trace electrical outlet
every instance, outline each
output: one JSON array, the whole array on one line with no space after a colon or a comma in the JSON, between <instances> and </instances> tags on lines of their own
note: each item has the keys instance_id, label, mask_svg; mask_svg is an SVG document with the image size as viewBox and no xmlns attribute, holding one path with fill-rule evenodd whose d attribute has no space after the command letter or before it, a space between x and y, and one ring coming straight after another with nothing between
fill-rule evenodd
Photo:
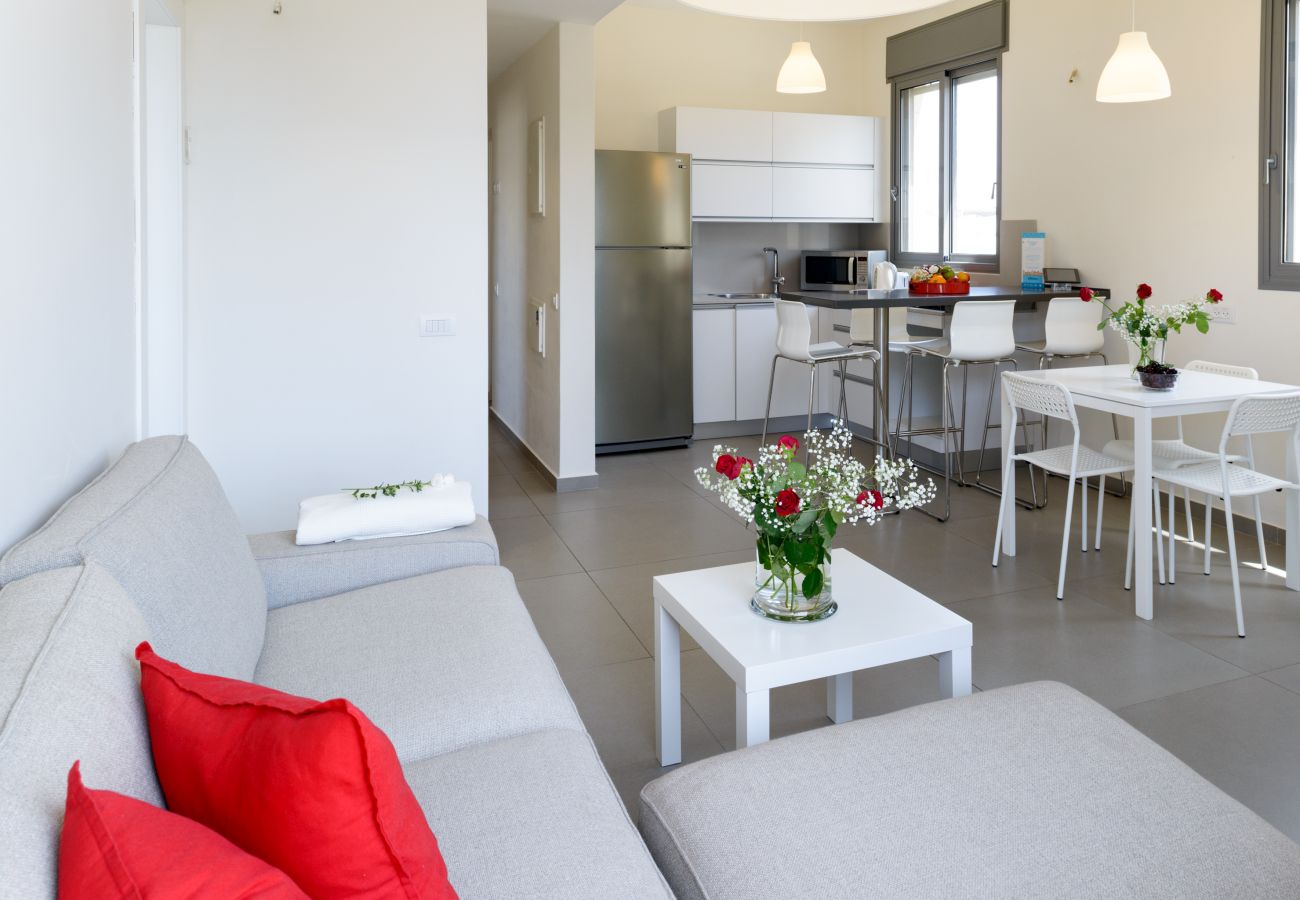
<instances>
[{"instance_id":1,"label":"electrical outlet","mask_svg":"<svg viewBox=\"0 0 1300 900\"><path fill-rule=\"evenodd\" d=\"M1212 322L1225 325L1231 325L1236 324L1236 309L1234 305L1225 303L1220 303L1208 307L1209 316Z\"/></svg>"},{"instance_id":2,"label":"electrical outlet","mask_svg":"<svg viewBox=\"0 0 1300 900\"><path fill-rule=\"evenodd\" d=\"M558 311L560 299L559 293L554 293L552 297L552 305L554 309Z\"/></svg>"},{"instance_id":3,"label":"electrical outlet","mask_svg":"<svg viewBox=\"0 0 1300 900\"><path fill-rule=\"evenodd\" d=\"M456 332L456 320L454 316L444 316L440 317L430 316L422 316L420 322L420 337L441 337L454 336Z\"/></svg>"}]
</instances>

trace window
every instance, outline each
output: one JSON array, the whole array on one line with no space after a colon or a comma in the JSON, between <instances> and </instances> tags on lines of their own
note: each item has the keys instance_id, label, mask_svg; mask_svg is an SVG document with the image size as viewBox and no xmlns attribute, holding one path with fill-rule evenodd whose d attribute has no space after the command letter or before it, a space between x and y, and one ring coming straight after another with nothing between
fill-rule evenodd
<instances>
[{"instance_id":1,"label":"window","mask_svg":"<svg viewBox=\"0 0 1300 900\"><path fill-rule=\"evenodd\" d=\"M1007 49L1009 10L1007 0L991 1L889 38L886 45L886 75L893 85L891 214L893 257L902 266L946 260L975 271L997 271L1000 222L1001 54Z\"/></svg>"},{"instance_id":2,"label":"window","mask_svg":"<svg viewBox=\"0 0 1300 900\"><path fill-rule=\"evenodd\" d=\"M996 271L998 262L1000 139L1000 74L997 59L957 69L923 73L895 82L895 119L893 241L897 261L910 265L933 262L941 258L978 270Z\"/></svg>"},{"instance_id":3,"label":"window","mask_svg":"<svg viewBox=\"0 0 1300 900\"><path fill-rule=\"evenodd\" d=\"M1260 287L1265 289L1300 290L1300 208L1297 204L1296 176L1300 169L1296 136L1297 114L1298 81L1296 50L1300 4L1297 0L1263 0L1262 19L1261 129L1260 257Z\"/></svg>"}]
</instances>

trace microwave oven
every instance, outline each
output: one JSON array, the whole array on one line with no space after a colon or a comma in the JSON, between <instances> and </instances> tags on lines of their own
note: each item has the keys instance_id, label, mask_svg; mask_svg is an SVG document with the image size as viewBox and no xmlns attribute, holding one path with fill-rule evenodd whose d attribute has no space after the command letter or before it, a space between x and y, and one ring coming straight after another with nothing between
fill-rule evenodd
<instances>
[{"instance_id":1,"label":"microwave oven","mask_svg":"<svg viewBox=\"0 0 1300 900\"><path fill-rule=\"evenodd\" d=\"M862 291L870 288L874 270L877 264L888 259L884 250L834 250L830 251L805 251L802 256L801 271L801 289L806 290L839 292Z\"/></svg>"}]
</instances>

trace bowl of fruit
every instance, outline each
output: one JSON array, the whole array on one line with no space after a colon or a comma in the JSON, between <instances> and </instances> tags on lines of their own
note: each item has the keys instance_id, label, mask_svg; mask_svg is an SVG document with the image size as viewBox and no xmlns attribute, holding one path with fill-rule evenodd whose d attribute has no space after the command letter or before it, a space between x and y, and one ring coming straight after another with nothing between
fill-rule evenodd
<instances>
[{"instance_id":1,"label":"bowl of fruit","mask_svg":"<svg viewBox=\"0 0 1300 900\"><path fill-rule=\"evenodd\" d=\"M914 294L954 294L961 295L968 294L970 290L970 277L967 272L955 270L949 265L930 265L917 267L911 274L909 281L909 291Z\"/></svg>"}]
</instances>

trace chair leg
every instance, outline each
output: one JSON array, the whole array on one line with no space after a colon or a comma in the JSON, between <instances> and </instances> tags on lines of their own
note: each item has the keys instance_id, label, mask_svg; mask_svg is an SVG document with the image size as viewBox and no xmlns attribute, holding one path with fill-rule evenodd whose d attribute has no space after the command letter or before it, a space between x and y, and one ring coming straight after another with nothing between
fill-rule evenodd
<instances>
[{"instance_id":1,"label":"chair leg","mask_svg":"<svg viewBox=\"0 0 1300 900\"><path fill-rule=\"evenodd\" d=\"M1204 554L1203 573L1207 576L1211 574L1212 533L1212 497L1206 493L1205 498L1204 525Z\"/></svg>"},{"instance_id":2,"label":"chair leg","mask_svg":"<svg viewBox=\"0 0 1300 900\"><path fill-rule=\"evenodd\" d=\"M900 394L898 409L896 415L894 446L896 452L904 431L902 427L903 409L906 404L909 408L908 427L908 433L912 429L912 424L910 400L911 394L914 352L907 352L903 384ZM909 433L908 440L908 455L912 454L912 439Z\"/></svg>"},{"instance_id":3,"label":"chair leg","mask_svg":"<svg viewBox=\"0 0 1300 900\"><path fill-rule=\"evenodd\" d=\"M760 447L766 446L766 439L768 432L771 404L774 386L774 380L777 363L780 357L774 355L772 363L769 381L769 387Z\"/></svg>"},{"instance_id":4,"label":"chair leg","mask_svg":"<svg viewBox=\"0 0 1300 900\"><path fill-rule=\"evenodd\" d=\"M1098 491L1099 489L1096 520L1095 550L1100 551L1101 547L1102 528L1104 507L1104 499L1106 494L1105 485L1105 477L1104 475L1099 478Z\"/></svg>"},{"instance_id":5,"label":"chair leg","mask_svg":"<svg viewBox=\"0 0 1300 900\"><path fill-rule=\"evenodd\" d=\"M816 364L812 362L809 366L809 401L807 417L807 424L805 436L813 430L813 417L815 409L816 383ZM805 454L807 459L810 452L809 441L805 440Z\"/></svg>"},{"instance_id":6,"label":"chair leg","mask_svg":"<svg viewBox=\"0 0 1300 900\"><path fill-rule=\"evenodd\" d=\"M1126 558L1126 567L1124 585L1125 590L1132 590L1133 569L1135 558L1135 509L1131 504L1130 518L1128 532Z\"/></svg>"},{"instance_id":7,"label":"chair leg","mask_svg":"<svg viewBox=\"0 0 1300 900\"><path fill-rule=\"evenodd\" d=\"M940 521L946 521L950 517L951 505L952 459L949 449L952 437L951 420L953 411L949 389L949 365L944 361L942 368L942 423L944 467L944 494L945 498L944 515Z\"/></svg>"},{"instance_id":8,"label":"chair leg","mask_svg":"<svg viewBox=\"0 0 1300 900\"><path fill-rule=\"evenodd\" d=\"M1260 567L1262 571L1267 571L1268 566L1266 545L1262 517L1262 510L1260 497L1257 495L1254 499L1254 503L1256 526L1256 530L1259 552Z\"/></svg>"},{"instance_id":9,"label":"chair leg","mask_svg":"<svg viewBox=\"0 0 1300 900\"><path fill-rule=\"evenodd\" d=\"M1190 488L1184 488L1184 508L1187 525L1187 539L1189 543L1195 543L1194 522L1191 505L1190 492Z\"/></svg>"},{"instance_id":10,"label":"chair leg","mask_svg":"<svg viewBox=\"0 0 1300 900\"><path fill-rule=\"evenodd\" d=\"M1120 481L1120 487L1116 496L1123 497L1127 489L1127 479L1125 473L1121 473L1117 476ZM1119 438L1118 415L1111 413L1113 436L1117 441ZM1106 354L1102 352L1093 354L1101 359L1103 366L1109 365L1108 359Z\"/></svg>"},{"instance_id":11,"label":"chair leg","mask_svg":"<svg viewBox=\"0 0 1300 900\"><path fill-rule=\"evenodd\" d=\"M1063 600L1064 584L1067 568L1067 564L1072 522L1073 504L1076 478L1073 469L1070 474L1070 481L1067 493L1063 531L1062 548L1058 580L1057 597L1058 601Z\"/></svg>"},{"instance_id":12,"label":"chair leg","mask_svg":"<svg viewBox=\"0 0 1300 900\"><path fill-rule=\"evenodd\" d=\"M1154 514L1156 546L1158 570L1158 580L1161 585L1167 584L1163 546L1163 528L1160 491L1158 485L1153 483Z\"/></svg>"},{"instance_id":13,"label":"chair leg","mask_svg":"<svg viewBox=\"0 0 1300 900\"><path fill-rule=\"evenodd\" d=\"M1081 478L1081 515L1080 530L1081 552L1086 553L1088 550L1088 478Z\"/></svg>"},{"instance_id":14,"label":"chair leg","mask_svg":"<svg viewBox=\"0 0 1300 900\"><path fill-rule=\"evenodd\" d=\"M1235 529L1231 527L1232 519L1232 512L1231 495L1226 495L1223 499L1228 538L1229 552L1229 558L1237 623L1238 636L1244 638L1245 636L1240 583L1235 536Z\"/></svg>"},{"instance_id":15,"label":"chair leg","mask_svg":"<svg viewBox=\"0 0 1300 900\"><path fill-rule=\"evenodd\" d=\"M1176 518L1175 514L1176 486L1170 484L1168 494L1168 584L1176 584L1176 530L1175 526Z\"/></svg>"},{"instance_id":16,"label":"chair leg","mask_svg":"<svg viewBox=\"0 0 1300 900\"><path fill-rule=\"evenodd\" d=\"M992 565L996 568L1000 561L1002 533L1007 504L1004 497L1000 499L997 529L995 537L995 544ZM1009 454L1004 462L1003 471L1004 484L1013 477L1015 462L1014 454ZM1016 515L1015 504L1011 503L1011 515Z\"/></svg>"},{"instance_id":17,"label":"chair leg","mask_svg":"<svg viewBox=\"0 0 1300 900\"><path fill-rule=\"evenodd\" d=\"M962 373L962 388L960 427L960 443L958 447L957 460L959 479L959 484L964 487L970 484L964 470L964 458L965 448L968 442L967 433L967 406L970 366L964 364L960 366Z\"/></svg>"},{"instance_id":18,"label":"chair leg","mask_svg":"<svg viewBox=\"0 0 1300 900\"><path fill-rule=\"evenodd\" d=\"M839 364L840 384L840 395L838 409L838 414L841 421L847 421L847 394L846 390L847 378L847 374L846 361L840 360Z\"/></svg>"}]
</instances>

